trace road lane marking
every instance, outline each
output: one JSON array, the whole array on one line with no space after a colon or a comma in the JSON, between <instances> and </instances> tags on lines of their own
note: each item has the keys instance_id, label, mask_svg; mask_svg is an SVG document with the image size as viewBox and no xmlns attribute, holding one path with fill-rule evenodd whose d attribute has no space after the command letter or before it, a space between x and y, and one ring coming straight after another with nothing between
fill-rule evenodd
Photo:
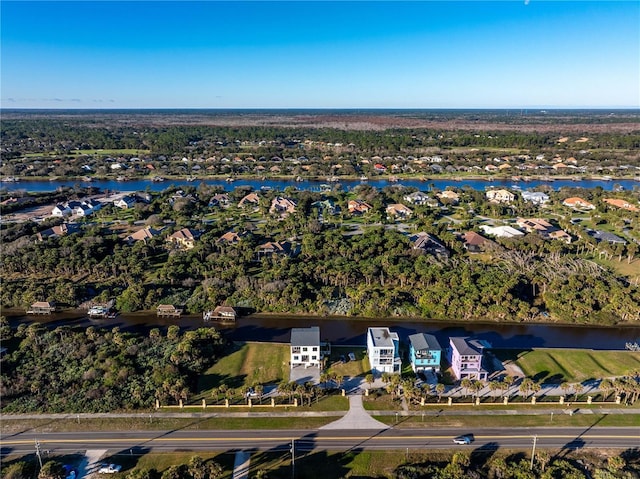
<instances>
[{"instance_id":1,"label":"road lane marking","mask_svg":"<svg viewBox=\"0 0 640 479\"><path fill-rule=\"evenodd\" d=\"M244 441L265 442L273 442L280 441L289 443L292 439L285 437L249 437L213 438L193 437L172 438L164 437L149 438L143 437L118 439L114 438L96 439L49 439L40 436L39 442L52 444L79 443L121 443L129 441L138 442L238 442ZM303 437L295 438L296 441L313 442L340 441L393 441L416 440L451 440L450 436L323 436L307 438ZM538 435L538 439L569 439L573 440L584 439L638 439L640 435ZM521 435L475 436L476 440L522 439L531 438L534 434ZM33 440L17 440L0 440L0 445L18 445L33 444Z\"/></svg>"}]
</instances>

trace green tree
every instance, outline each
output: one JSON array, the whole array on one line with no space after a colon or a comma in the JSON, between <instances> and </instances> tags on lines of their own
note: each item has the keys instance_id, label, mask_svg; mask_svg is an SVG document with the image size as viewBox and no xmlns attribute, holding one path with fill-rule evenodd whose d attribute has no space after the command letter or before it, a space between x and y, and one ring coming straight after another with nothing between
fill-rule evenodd
<instances>
[{"instance_id":1,"label":"green tree","mask_svg":"<svg viewBox=\"0 0 640 479\"><path fill-rule=\"evenodd\" d=\"M63 465L59 462L55 461L47 461L43 466L38 475L38 479L65 479L66 475Z\"/></svg>"}]
</instances>

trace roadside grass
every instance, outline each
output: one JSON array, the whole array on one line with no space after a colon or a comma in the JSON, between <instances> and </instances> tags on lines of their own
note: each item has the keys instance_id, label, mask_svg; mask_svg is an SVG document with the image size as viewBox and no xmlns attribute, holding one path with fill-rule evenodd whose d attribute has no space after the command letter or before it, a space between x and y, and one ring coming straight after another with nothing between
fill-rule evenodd
<instances>
[{"instance_id":1,"label":"roadside grass","mask_svg":"<svg viewBox=\"0 0 640 479\"><path fill-rule=\"evenodd\" d=\"M604 351L569 349L545 349L521 350L493 349L492 351L501 362L511 362L520 367L525 375L533 378L538 381L558 384L564 382L581 382L586 380L629 375L640 368L640 352L622 351Z\"/></svg>"},{"instance_id":2,"label":"roadside grass","mask_svg":"<svg viewBox=\"0 0 640 479\"><path fill-rule=\"evenodd\" d=\"M145 469L149 470L154 469L161 474L170 467L174 465L188 464L191 458L195 456L199 456L206 462L213 461L219 464L223 469L223 473L219 478L231 478L233 474L234 458L234 453L214 453L203 451L195 451L192 452L145 453L141 455L135 454L117 454L109 457L107 462L119 464L123 466L122 472L117 474L113 474L113 479L125 477L134 469Z\"/></svg>"},{"instance_id":3,"label":"roadside grass","mask_svg":"<svg viewBox=\"0 0 640 479\"><path fill-rule=\"evenodd\" d=\"M366 356L366 352L361 346L357 347L333 346L332 345L329 366L326 372L330 375L340 375L346 377L364 376L371 371L369 363ZM355 361L349 360L348 353L353 353L357 357ZM341 356L344 356L346 362L341 362Z\"/></svg>"},{"instance_id":4,"label":"roadside grass","mask_svg":"<svg viewBox=\"0 0 640 479\"><path fill-rule=\"evenodd\" d=\"M224 384L230 388L237 388L259 384L263 385L281 382L283 379L288 381L289 377L288 363L289 359L289 345L268 343L237 343L232 351L218 361L198 378L197 395L192 399L197 402L204 398L210 400L212 396L212 390Z\"/></svg>"},{"instance_id":5,"label":"roadside grass","mask_svg":"<svg viewBox=\"0 0 640 479\"><path fill-rule=\"evenodd\" d=\"M407 454L403 451L352 451L341 452L333 451L315 451L303 453L296 455L295 469L297 477L308 479L345 478L363 478L392 477L393 471L407 460ZM251 456L250 477L256 477L257 471L262 470L268 471L268 477L275 479L289 479L292 474L291 454L287 453L259 452ZM422 456L412 452L408 457Z\"/></svg>"},{"instance_id":6,"label":"roadside grass","mask_svg":"<svg viewBox=\"0 0 640 479\"><path fill-rule=\"evenodd\" d=\"M340 415L323 417L299 417L295 416L273 417L229 417L223 414L212 418L177 418L165 417L139 418L107 418L81 419L80 426L84 431L145 430L154 431L177 430L222 430L245 429L314 429L339 419ZM0 427L0 432L5 436L29 430L36 432L73 432L78 430L79 426L75 419L27 419L5 420L4 418ZM277 412L299 412L313 410L307 407L292 408L279 408Z\"/></svg>"},{"instance_id":7,"label":"roadside grass","mask_svg":"<svg viewBox=\"0 0 640 479\"><path fill-rule=\"evenodd\" d=\"M376 419L386 424L401 428L421 428L425 427L450 428L457 428L512 427L624 427L636 428L640 426L640 414L611 415L607 414L576 414L572 415L566 414L554 414L553 417L549 415L493 415L471 416L428 416L400 416L396 423L396 416L372 416Z\"/></svg>"}]
</instances>

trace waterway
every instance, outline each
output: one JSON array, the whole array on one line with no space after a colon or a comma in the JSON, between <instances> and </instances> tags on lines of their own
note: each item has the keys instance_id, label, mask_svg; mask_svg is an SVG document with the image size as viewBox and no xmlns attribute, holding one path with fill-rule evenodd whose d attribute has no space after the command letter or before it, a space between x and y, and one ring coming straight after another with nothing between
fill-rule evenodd
<instances>
[{"instance_id":1,"label":"waterway","mask_svg":"<svg viewBox=\"0 0 640 479\"><path fill-rule=\"evenodd\" d=\"M289 317L265 315L251 315L241 317L234 323L203 322L200 316L184 316L179 319L169 319L157 318L155 314L145 313L122 314L113 319L90 320L83 311L67 313L58 313L51 316L27 316L6 314L12 324L38 322L51 327L66 325L85 327L91 326L108 328L119 327L124 330L146 333L152 328L166 329L174 323L187 330L202 327L214 327L221 330L230 341L242 341L289 342L291 327L301 327L320 326L321 340L327 340L338 345L366 345L365 335L368 327L388 327L399 334L401 340L406 342L409 335L423 332L435 335L444 346L450 336L471 336L486 340L497 348L570 348L608 350L624 350L626 342L640 340L640 326L606 327L545 324L458 322L436 321L391 318L379 319L320 317Z\"/></svg>"},{"instance_id":2,"label":"waterway","mask_svg":"<svg viewBox=\"0 0 640 479\"><path fill-rule=\"evenodd\" d=\"M290 179L249 179L238 178L231 182L222 179L213 179L189 181L185 179L167 179L161 182L155 182L145 179L128 181L100 180L85 182L78 180L66 180L36 181L24 180L16 182L2 182L0 188L9 192L21 190L32 192L51 192L60 187L97 187L104 191L162 191L171 186L182 187L189 185L196 186L202 183L207 185L220 187L229 192L239 186L248 186L255 190L265 187L281 191L288 187L292 187L302 190L320 191L322 185L327 184L331 187L338 185L344 189L349 190L363 183L380 189L391 185L400 185L426 191L432 188L443 190L448 186L461 188L466 186L478 190L483 190L489 187L531 189L543 185L556 190L563 187L580 188L602 188L611 192L616 184L628 191L640 187L640 182L630 179L616 179L612 180L592 179L571 180L567 179L557 180L539 179L513 181L509 179L429 179L425 181L418 179L402 179L397 182L392 182L387 179L372 179L365 182L352 179L341 180L337 183L329 183L325 180L300 182Z\"/></svg>"}]
</instances>

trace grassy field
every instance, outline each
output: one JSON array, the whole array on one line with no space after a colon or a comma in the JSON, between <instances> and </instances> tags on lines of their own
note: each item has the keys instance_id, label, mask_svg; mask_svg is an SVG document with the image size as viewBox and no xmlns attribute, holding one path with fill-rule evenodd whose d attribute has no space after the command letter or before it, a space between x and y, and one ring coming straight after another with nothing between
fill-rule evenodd
<instances>
[{"instance_id":1,"label":"grassy field","mask_svg":"<svg viewBox=\"0 0 640 479\"><path fill-rule=\"evenodd\" d=\"M615 257L611 260L600 259L596 257L594 261L605 266L610 268L614 271L623 276L633 279L640 277L640 257L635 257L629 264L625 255L621 261L618 261L618 256L613 256ZM613 234L617 233L614 229Z\"/></svg>"},{"instance_id":2,"label":"grassy field","mask_svg":"<svg viewBox=\"0 0 640 479\"><path fill-rule=\"evenodd\" d=\"M333 374L352 377L363 376L370 372L370 366L367 358L366 357L366 350L361 347L346 347L337 346L332 347L328 371L327 369L328 374ZM353 353L357 357L355 361L348 360L348 353ZM341 356L345 358L346 362L341 361Z\"/></svg>"},{"instance_id":3,"label":"grassy field","mask_svg":"<svg viewBox=\"0 0 640 479\"><path fill-rule=\"evenodd\" d=\"M408 428L436 427L441 428L464 428L501 427L507 428L514 427L548 427L552 426L565 427L590 427L594 426L603 427L628 427L635 428L640 427L640 414L611 415L607 414L576 414L572 415L559 413L553 415L553 419L550 415L496 415L474 416L427 416L398 416L398 423L395 416L374 416L377 420L395 427Z\"/></svg>"},{"instance_id":4,"label":"grassy field","mask_svg":"<svg viewBox=\"0 0 640 479\"><path fill-rule=\"evenodd\" d=\"M211 389L224 384L231 388L238 388L258 384L278 383L289 378L289 346L284 344L262 343L243 343L237 345L231 353L223 357L199 378L198 387L198 393L194 400L198 401L202 398L211 399Z\"/></svg>"},{"instance_id":5,"label":"grassy field","mask_svg":"<svg viewBox=\"0 0 640 479\"><path fill-rule=\"evenodd\" d=\"M526 376L532 377L539 381L556 383L569 382L580 382L591 379L601 379L605 377L624 376L640 369L640 352L620 351L604 351L569 349L562 349L508 350L495 349L493 351L497 358L504 362L511 361L520 368Z\"/></svg>"},{"instance_id":6,"label":"grassy field","mask_svg":"<svg viewBox=\"0 0 640 479\"><path fill-rule=\"evenodd\" d=\"M318 451L296 455L295 469L297 478L313 479L344 478L366 478L391 477L394 470L407 459L405 451L349 451L345 452L323 451ZM269 479L290 479L292 474L291 467L291 455L286 453L258 452L251 457L250 477L254 477L258 470L267 470ZM415 453L410 453L409 457L411 460Z\"/></svg>"}]
</instances>

